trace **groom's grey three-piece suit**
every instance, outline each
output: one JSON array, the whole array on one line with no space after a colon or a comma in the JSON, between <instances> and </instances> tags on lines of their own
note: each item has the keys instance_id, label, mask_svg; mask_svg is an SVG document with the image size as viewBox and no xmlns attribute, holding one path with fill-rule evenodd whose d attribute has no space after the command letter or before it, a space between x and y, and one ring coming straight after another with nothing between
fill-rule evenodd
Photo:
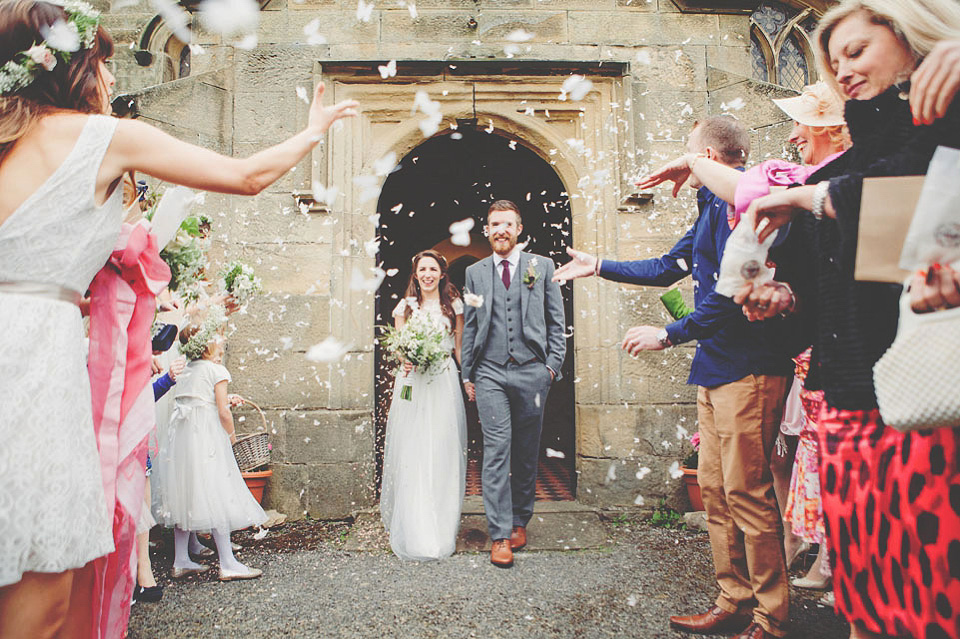
<instances>
[{"instance_id":1,"label":"groom's grey three-piece suit","mask_svg":"<svg viewBox=\"0 0 960 639\"><path fill-rule=\"evenodd\" d=\"M526 526L533 513L540 438L544 406L551 383L551 369L558 377L565 356L564 319L563 303L559 285L551 281L555 266L550 259L522 252L508 289L502 280L501 259L496 253L466 268L465 290L484 298L481 307L466 306L462 342L462 378L474 384L484 443L482 486L484 504L491 539L509 539L513 526Z\"/></svg>"}]
</instances>

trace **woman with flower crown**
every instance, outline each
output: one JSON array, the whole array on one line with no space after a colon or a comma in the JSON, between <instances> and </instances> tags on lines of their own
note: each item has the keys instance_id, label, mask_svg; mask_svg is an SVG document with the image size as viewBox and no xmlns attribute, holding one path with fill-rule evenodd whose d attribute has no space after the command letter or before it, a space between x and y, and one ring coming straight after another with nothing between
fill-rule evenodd
<instances>
[{"instance_id":1,"label":"woman with flower crown","mask_svg":"<svg viewBox=\"0 0 960 639\"><path fill-rule=\"evenodd\" d=\"M321 103L323 85L318 86L305 129L282 143L244 159L226 157L180 141L143 122L108 117L113 78L107 66L114 47L95 10L78 0L55 3L32 0L0 1L0 442L0 637L120 637L125 631L133 580L135 522L142 499L143 474L123 471L145 464L146 433L128 428L141 420L124 420L134 410L152 410L149 399L149 335L154 299L165 274L155 242L142 226L121 228L120 178L136 170L174 184L232 194L257 194L293 167L311 150L334 121L354 113L355 101L324 107ZM92 287L90 373L85 361L78 299ZM119 386L112 356L124 360Z\"/></svg>"},{"instance_id":2,"label":"woman with flower crown","mask_svg":"<svg viewBox=\"0 0 960 639\"><path fill-rule=\"evenodd\" d=\"M380 510L394 553L402 559L419 561L440 559L451 555L455 550L465 486L466 460L466 417L456 363L460 361L464 306L456 289L449 280L446 259L436 251L426 250L415 255L405 296L393 310L396 337L406 324L415 329L421 341L428 342L437 331L442 334L437 351L439 362L422 371L406 360L398 372L387 422ZM421 352L432 350L425 344L418 347Z\"/></svg>"}]
</instances>

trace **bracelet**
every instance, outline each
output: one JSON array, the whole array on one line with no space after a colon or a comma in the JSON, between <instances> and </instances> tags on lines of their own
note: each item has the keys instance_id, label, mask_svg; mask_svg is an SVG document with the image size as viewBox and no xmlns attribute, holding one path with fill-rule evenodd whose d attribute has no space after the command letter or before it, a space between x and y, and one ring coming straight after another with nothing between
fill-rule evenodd
<instances>
[{"instance_id":1,"label":"bracelet","mask_svg":"<svg viewBox=\"0 0 960 639\"><path fill-rule=\"evenodd\" d=\"M812 197L812 203L811 214L818 220L822 220L824 213L824 209L829 187L829 181L822 181L817 183L814 189Z\"/></svg>"}]
</instances>

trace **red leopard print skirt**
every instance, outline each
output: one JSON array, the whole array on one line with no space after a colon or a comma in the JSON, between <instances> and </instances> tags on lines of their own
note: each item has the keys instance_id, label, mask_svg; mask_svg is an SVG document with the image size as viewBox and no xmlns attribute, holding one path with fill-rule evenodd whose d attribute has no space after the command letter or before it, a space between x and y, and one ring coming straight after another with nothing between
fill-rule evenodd
<instances>
[{"instance_id":1,"label":"red leopard print skirt","mask_svg":"<svg viewBox=\"0 0 960 639\"><path fill-rule=\"evenodd\" d=\"M838 613L875 633L921 639L960 638L960 428L923 431L904 434L884 425L878 411L852 411L830 408L824 403L818 424L822 458L820 470L821 490Z\"/></svg>"}]
</instances>

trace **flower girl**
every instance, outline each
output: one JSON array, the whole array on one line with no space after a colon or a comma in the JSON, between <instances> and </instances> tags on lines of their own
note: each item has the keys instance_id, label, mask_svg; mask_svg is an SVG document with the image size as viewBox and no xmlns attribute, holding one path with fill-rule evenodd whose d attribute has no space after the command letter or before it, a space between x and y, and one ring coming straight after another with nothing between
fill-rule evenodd
<instances>
[{"instance_id":1,"label":"flower girl","mask_svg":"<svg viewBox=\"0 0 960 639\"><path fill-rule=\"evenodd\" d=\"M191 531L211 531L219 557L221 581L257 578L263 571L243 565L233 555L229 532L265 522L267 517L244 483L232 451L231 443L235 441L234 424L227 395L227 384L231 379L228 370L220 363L224 347L220 330L225 316L222 307L213 307L203 325L189 325L180 332L181 350L190 361L175 387L175 404L158 459L161 488L160 520L167 526L174 526L175 556L172 572L174 578L207 571L208 566L193 562L189 556L188 538Z\"/></svg>"}]
</instances>

